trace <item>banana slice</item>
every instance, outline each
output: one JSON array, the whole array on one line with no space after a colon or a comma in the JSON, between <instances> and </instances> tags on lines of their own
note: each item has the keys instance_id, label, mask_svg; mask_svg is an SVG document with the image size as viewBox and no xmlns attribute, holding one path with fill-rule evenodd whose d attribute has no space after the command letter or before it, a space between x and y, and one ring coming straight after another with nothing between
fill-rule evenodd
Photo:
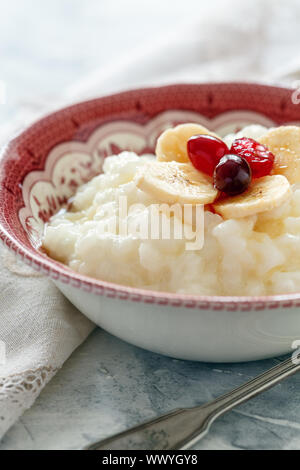
<instances>
[{"instance_id":1,"label":"banana slice","mask_svg":"<svg viewBox=\"0 0 300 470\"><path fill-rule=\"evenodd\" d=\"M187 151L187 142L189 138L195 135L200 134L206 134L211 135L218 137L217 135L210 131L206 128L198 124L192 123L185 124L180 124L173 128L168 129L161 134L157 141L156 151L157 161L175 161L183 163L189 162L189 159Z\"/></svg>"},{"instance_id":2,"label":"banana slice","mask_svg":"<svg viewBox=\"0 0 300 470\"><path fill-rule=\"evenodd\" d=\"M270 130L264 135L257 140L268 148L275 156L275 159L273 171L274 174L280 174L285 176L291 184L293 184L300 181L300 128L295 126L282 126Z\"/></svg>"},{"instance_id":3,"label":"banana slice","mask_svg":"<svg viewBox=\"0 0 300 470\"><path fill-rule=\"evenodd\" d=\"M182 204L186 203L193 204L207 204L211 203L216 199L218 192L214 187L212 183L212 179L196 170L190 163L166 162L159 162L155 161L147 163L139 169L135 176L135 184L142 190L150 194L158 200L171 204L178 202Z\"/></svg>"},{"instance_id":4,"label":"banana slice","mask_svg":"<svg viewBox=\"0 0 300 470\"><path fill-rule=\"evenodd\" d=\"M276 208L290 198L292 194L291 188L289 182L285 176L281 175L275 175L271 176L266 176L258 179L253 182L247 191L237 196L227 198L214 204L214 210L226 219L233 218L239 218L249 216Z\"/></svg>"}]
</instances>

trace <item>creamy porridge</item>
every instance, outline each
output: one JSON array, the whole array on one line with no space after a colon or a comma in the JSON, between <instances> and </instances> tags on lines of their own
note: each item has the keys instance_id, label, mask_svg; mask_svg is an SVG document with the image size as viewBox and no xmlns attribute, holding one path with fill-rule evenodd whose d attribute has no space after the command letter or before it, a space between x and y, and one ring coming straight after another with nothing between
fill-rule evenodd
<instances>
[{"instance_id":1,"label":"creamy porridge","mask_svg":"<svg viewBox=\"0 0 300 470\"><path fill-rule=\"evenodd\" d=\"M192 136L210 134L208 130L199 130L196 125L186 134L187 127L178 133L172 134L175 129L166 132L166 139L158 142L157 155L147 155L140 157L130 152L124 152L117 156L108 157L104 162L103 174L97 176L78 190L72 201L71 209L61 211L52 218L45 229L43 245L49 256L64 263L77 272L99 279L136 287L163 291L201 295L265 295L300 291L300 168L297 176L295 140L299 131L294 127L269 130L260 126L249 126L236 135L229 135L223 139L225 147L230 148L238 138L249 137L241 143L253 144L251 138L261 142L275 154L275 167L267 174L248 182L244 172L240 184L248 184L247 189L239 194L228 191L226 197L220 197L221 192L212 185L209 169L199 176L199 186L195 175L197 162L192 166L185 158L187 140ZM186 239L176 239L172 230L170 240L156 239L142 239L137 236L136 227L142 219L148 217L152 204L177 200L180 193L190 203L202 202L205 206L204 219L204 245L202 249L193 251L185 250ZM274 165L269 153L259 146L262 166L251 167L252 178L256 171L269 171L268 165ZM131 210L122 216L119 209L120 196L126 197ZM184 186L180 179L188 164L193 177ZM122 217L126 217L128 231L126 235L120 234L120 226L124 221ZM159 218L170 217L167 213L161 212ZM293 159L285 165L284 157ZM112 224L111 218L117 219L117 225ZM285 129L279 137L277 130ZM237 159L232 158L232 164L236 164ZM190 189L191 181L196 188ZM256 193L251 189L256 184ZM167 179L166 172L172 171ZM242 160L248 157L244 152Z\"/></svg>"}]
</instances>

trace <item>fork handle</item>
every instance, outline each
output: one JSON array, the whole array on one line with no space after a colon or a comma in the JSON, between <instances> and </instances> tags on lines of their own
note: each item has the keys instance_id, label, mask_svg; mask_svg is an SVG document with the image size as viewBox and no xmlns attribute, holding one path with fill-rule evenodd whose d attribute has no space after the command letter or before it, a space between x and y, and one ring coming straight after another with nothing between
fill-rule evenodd
<instances>
[{"instance_id":1,"label":"fork handle","mask_svg":"<svg viewBox=\"0 0 300 470\"><path fill-rule=\"evenodd\" d=\"M179 449L184 450L189 448L196 442L206 434L210 426L216 418L222 415L227 411L277 384L278 382L300 370L300 364L294 363L290 357L289 359L281 363L250 381L228 393L202 406L186 409L181 409L173 411L165 415L94 444L86 448L89 450L174 450Z\"/></svg>"}]
</instances>

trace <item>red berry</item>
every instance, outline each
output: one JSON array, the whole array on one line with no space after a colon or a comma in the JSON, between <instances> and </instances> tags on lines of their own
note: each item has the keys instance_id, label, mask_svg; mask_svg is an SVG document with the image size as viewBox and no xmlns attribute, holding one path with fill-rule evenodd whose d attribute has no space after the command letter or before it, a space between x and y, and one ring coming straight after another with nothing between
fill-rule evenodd
<instances>
[{"instance_id":1,"label":"red berry","mask_svg":"<svg viewBox=\"0 0 300 470\"><path fill-rule=\"evenodd\" d=\"M229 152L227 145L222 141L214 136L208 135L195 135L190 138L187 143L187 148L189 157L193 165L196 169L201 171L211 176L213 175L214 170L216 166L220 160L225 154Z\"/></svg>"},{"instance_id":2,"label":"red berry","mask_svg":"<svg viewBox=\"0 0 300 470\"><path fill-rule=\"evenodd\" d=\"M247 160L251 168L253 177L256 178L262 177L270 174L273 166L275 157L265 146L259 143L253 139L244 137L244 138L236 139L233 143L230 150L231 153L241 156Z\"/></svg>"},{"instance_id":3,"label":"red berry","mask_svg":"<svg viewBox=\"0 0 300 470\"><path fill-rule=\"evenodd\" d=\"M239 194L245 191L248 187L251 181L251 170L249 164L246 159L236 155L232 155L228 154L223 157L222 158L216 167L214 173L214 185L218 190L223 192L231 196Z\"/></svg>"}]
</instances>

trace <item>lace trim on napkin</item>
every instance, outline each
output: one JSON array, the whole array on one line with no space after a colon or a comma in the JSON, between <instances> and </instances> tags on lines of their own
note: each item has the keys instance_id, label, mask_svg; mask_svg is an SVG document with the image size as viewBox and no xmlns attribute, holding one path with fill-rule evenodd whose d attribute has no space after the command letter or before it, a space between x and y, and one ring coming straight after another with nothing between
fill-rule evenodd
<instances>
[{"instance_id":1,"label":"lace trim on napkin","mask_svg":"<svg viewBox=\"0 0 300 470\"><path fill-rule=\"evenodd\" d=\"M58 368L48 367L41 367L35 370L27 370L22 373L0 378L0 435L4 434L6 431L26 409L30 408L44 386L48 383L58 370Z\"/></svg>"}]
</instances>

